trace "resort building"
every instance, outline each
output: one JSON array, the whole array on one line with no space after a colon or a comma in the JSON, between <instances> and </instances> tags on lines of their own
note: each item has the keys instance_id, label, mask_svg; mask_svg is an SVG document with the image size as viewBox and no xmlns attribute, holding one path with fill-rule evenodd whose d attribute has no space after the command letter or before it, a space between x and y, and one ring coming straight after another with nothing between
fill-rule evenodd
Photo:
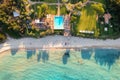
<instances>
[{"instance_id":1,"label":"resort building","mask_svg":"<svg viewBox=\"0 0 120 80\"><path fill-rule=\"evenodd\" d=\"M31 23L33 24L39 28L40 29L45 29L43 30L50 29L54 32L54 30L64 30L64 36L69 36L70 34L71 29L70 26L70 17L67 13L65 16L60 16L50 14L46 15L46 17L41 19L36 19Z\"/></svg>"},{"instance_id":2,"label":"resort building","mask_svg":"<svg viewBox=\"0 0 120 80\"><path fill-rule=\"evenodd\" d=\"M63 30L64 32L64 36L69 36L70 34L70 30L71 32L70 27L70 16L68 14L64 15L60 15L60 9L61 5L59 0L58 0L57 7L57 14L55 15L51 14L47 14L45 17L38 19L33 20L32 23L34 25L38 28L42 30L43 29L44 30L49 29L53 30L51 31L54 32L54 30Z\"/></svg>"},{"instance_id":3,"label":"resort building","mask_svg":"<svg viewBox=\"0 0 120 80\"><path fill-rule=\"evenodd\" d=\"M109 19L110 21L111 17L110 13L105 13L103 17L104 17L104 20L105 24L109 24Z\"/></svg>"}]
</instances>

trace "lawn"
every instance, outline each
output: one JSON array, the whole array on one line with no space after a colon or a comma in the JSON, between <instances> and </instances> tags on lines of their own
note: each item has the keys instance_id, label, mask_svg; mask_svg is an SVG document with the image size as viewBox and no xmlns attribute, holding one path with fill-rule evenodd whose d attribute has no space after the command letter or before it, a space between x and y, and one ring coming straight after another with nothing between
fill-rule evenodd
<instances>
[{"instance_id":1,"label":"lawn","mask_svg":"<svg viewBox=\"0 0 120 80\"><path fill-rule=\"evenodd\" d=\"M78 33L80 30L94 31L96 35L98 33L99 33L98 29L97 16L97 12L90 6L92 5L87 5L86 7L82 8L81 13L81 15L79 19L79 23L78 21L76 29ZM104 0L95 0L93 1L99 2L104 4L105 3ZM96 34L96 32L97 32L97 33Z\"/></svg>"},{"instance_id":2,"label":"lawn","mask_svg":"<svg viewBox=\"0 0 120 80\"><path fill-rule=\"evenodd\" d=\"M57 6L53 5L49 5L48 13L51 14L52 14L56 15L57 13Z\"/></svg>"},{"instance_id":3,"label":"lawn","mask_svg":"<svg viewBox=\"0 0 120 80\"><path fill-rule=\"evenodd\" d=\"M96 29L96 20L97 14L90 6L86 6L86 7L82 9L81 14L79 21L78 25L77 23L77 28L78 32L81 30L87 30L92 31Z\"/></svg>"},{"instance_id":4,"label":"lawn","mask_svg":"<svg viewBox=\"0 0 120 80\"><path fill-rule=\"evenodd\" d=\"M55 5L48 5L47 13L49 14L53 14L56 15L57 13L57 6ZM67 7L63 6L60 8L60 11L61 15L65 15L67 12L66 8ZM36 12L38 12L37 6L40 6L42 4L35 4L37 5L32 5L31 8Z\"/></svg>"}]
</instances>

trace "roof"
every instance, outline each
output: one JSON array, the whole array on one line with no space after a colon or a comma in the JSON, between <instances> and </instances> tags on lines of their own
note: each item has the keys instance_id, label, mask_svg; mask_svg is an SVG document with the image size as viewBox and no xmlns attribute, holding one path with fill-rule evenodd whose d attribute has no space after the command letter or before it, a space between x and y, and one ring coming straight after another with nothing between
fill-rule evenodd
<instances>
[{"instance_id":1,"label":"roof","mask_svg":"<svg viewBox=\"0 0 120 80\"><path fill-rule=\"evenodd\" d=\"M111 19L111 15L109 13L105 13L107 14L103 14L105 15L103 16L105 20L105 23L109 24L107 23L109 23L109 19Z\"/></svg>"},{"instance_id":2,"label":"roof","mask_svg":"<svg viewBox=\"0 0 120 80\"><path fill-rule=\"evenodd\" d=\"M35 23L40 23L40 20L39 19L35 19Z\"/></svg>"},{"instance_id":3,"label":"roof","mask_svg":"<svg viewBox=\"0 0 120 80\"><path fill-rule=\"evenodd\" d=\"M18 17L20 14L19 13L14 11L13 14L14 17Z\"/></svg>"},{"instance_id":4,"label":"roof","mask_svg":"<svg viewBox=\"0 0 120 80\"><path fill-rule=\"evenodd\" d=\"M35 19L35 23L44 23L46 22L42 22L38 19Z\"/></svg>"}]
</instances>

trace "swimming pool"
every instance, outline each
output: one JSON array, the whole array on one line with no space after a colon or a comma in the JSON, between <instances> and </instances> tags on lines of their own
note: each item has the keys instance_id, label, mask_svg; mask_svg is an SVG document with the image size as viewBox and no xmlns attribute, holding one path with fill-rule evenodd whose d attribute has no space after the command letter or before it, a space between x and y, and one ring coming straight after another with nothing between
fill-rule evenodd
<instances>
[{"instance_id":1,"label":"swimming pool","mask_svg":"<svg viewBox=\"0 0 120 80\"><path fill-rule=\"evenodd\" d=\"M63 16L55 16L54 19L54 29L64 29L64 25L63 27L64 21Z\"/></svg>"},{"instance_id":2,"label":"swimming pool","mask_svg":"<svg viewBox=\"0 0 120 80\"><path fill-rule=\"evenodd\" d=\"M16 49L10 50L6 52L0 54L0 80L120 80L120 50L118 49L97 48L86 48L84 49L71 49L73 50L65 49L52 49L48 50L34 49L18 50Z\"/></svg>"}]
</instances>

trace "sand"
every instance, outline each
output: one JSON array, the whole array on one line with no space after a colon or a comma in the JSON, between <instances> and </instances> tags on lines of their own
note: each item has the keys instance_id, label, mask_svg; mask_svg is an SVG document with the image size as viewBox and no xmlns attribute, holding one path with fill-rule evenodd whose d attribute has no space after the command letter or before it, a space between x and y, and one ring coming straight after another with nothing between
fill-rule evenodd
<instances>
[{"instance_id":1,"label":"sand","mask_svg":"<svg viewBox=\"0 0 120 80\"><path fill-rule=\"evenodd\" d=\"M120 38L115 40L109 39L105 40L95 39L84 38L76 37L68 37L57 35L53 35L55 36L45 36L47 37L37 39L33 38L26 38L16 39L8 38L8 40L5 40L7 41L1 44L0 45L0 53L2 53L2 52L10 49L19 48L34 48L38 49L37 48L43 49L56 48L54 49L59 48L80 48L95 47L100 47L115 48L120 48Z\"/></svg>"}]
</instances>

